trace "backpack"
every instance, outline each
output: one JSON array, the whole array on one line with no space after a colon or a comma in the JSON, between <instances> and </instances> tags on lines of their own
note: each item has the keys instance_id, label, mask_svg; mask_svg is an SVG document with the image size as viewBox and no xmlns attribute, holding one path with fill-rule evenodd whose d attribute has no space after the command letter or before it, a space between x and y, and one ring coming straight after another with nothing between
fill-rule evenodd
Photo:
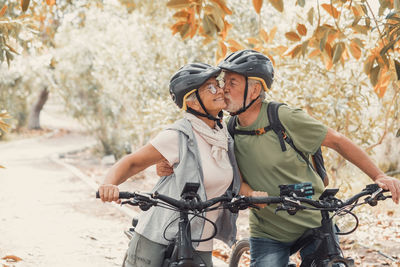
<instances>
[{"instance_id":1,"label":"backpack","mask_svg":"<svg viewBox=\"0 0 400 267\"><path fill-rule=\"evenodd\" d=\"M268 105L267 108L268 119L271 124L263 128L258 129L249 131L240 130L234 129L236 128L237 116L232 116L229 120L227 127L230 134L233 139L235 134L244 135L261 135L271 130L273 130L278 137L282 151L283 152L287 151L286 147L285 142L288 144L304 159L308 166L318 174L327 187L328 179L325 167L322 152L320 147L315 154L311 156L313 164L308 158L303 152L296 148L292 140L286 133L284 128L279 119L278 110L280 106L286 104L271 101Z\"/></svg>"}]
</instances>

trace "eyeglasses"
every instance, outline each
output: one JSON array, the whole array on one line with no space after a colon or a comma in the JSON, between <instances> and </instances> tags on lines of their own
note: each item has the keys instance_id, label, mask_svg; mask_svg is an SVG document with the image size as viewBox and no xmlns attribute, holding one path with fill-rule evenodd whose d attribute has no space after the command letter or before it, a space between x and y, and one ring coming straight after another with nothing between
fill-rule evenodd
<instances>
[{"instance_id":1,"label":"eyeglasses","mask_svg":"<svg viewBox=\"0 0 400 267\"><path fill-rule=\"evenodd\" d=\"M206 86L206 90L208 90L211 94L215 95L218 91L218 88L221 88L217 85L211 84L209 84Z\"/></svg>"}]
</instances>

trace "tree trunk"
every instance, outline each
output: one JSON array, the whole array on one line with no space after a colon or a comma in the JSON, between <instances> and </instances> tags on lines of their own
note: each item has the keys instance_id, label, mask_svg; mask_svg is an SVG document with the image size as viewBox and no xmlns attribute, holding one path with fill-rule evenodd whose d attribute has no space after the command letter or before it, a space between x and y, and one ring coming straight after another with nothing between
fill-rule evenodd
<instances>
[{"instance_id":1,"label":"tree trunk","mask_svg":"<svg viewBox=\"0 0 400 267\"><path fill-rule=\"evenodd\" d=\"M39 97L32 107L31 111L29 115L28 126L29 129L41 129L40 124L40 113L48 98L49 92L46 85L42 90L39 95Z\"/></svg>"}]
</instances>

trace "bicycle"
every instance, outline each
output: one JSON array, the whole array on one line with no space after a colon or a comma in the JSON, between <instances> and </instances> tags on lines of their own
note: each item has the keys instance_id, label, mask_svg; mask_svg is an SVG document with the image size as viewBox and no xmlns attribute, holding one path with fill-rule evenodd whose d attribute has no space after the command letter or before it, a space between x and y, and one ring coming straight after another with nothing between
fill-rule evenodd
<instances>
[{"instance_id":1,"label":"bicycle","mask_svg":"<svg viewBox=\"0 0 400 267\"><path fill-rule=\"evenodd\" d=\"M119 199L129 199L124 201L120 205L128 204L134 206L139 206L139 208L145 211L154 206L157 206L169 209L174 209L180 213L178 226L179 228L177 235L169 244L166 251L162 267L172 267L176 266L185 267L198 267L205 266L205 264L196 264L193 259L193 253L192 242L201 242L212 239L217 233L216 225L212 222L200 215L205 212L221 208L222 203L227 202L232 200L232 196L224 195L205 201L201 201L199 196L196 192L199 187L199 183L186 183L182 191L180 200L175 199L159 193L119 192ZM202 217L214 226L215 231L212 236L202 240L192 240L191 235L191 229L189 215L198 216ZM138 221L134 217L131 229L124 231L128 238L131 239L134 233L134 229ZM126 253L122 266L124 267L127 257ZM99 198L99 193L97 192L95 197ZM220 205L215 204L220 203Z\"/></svg>"},{"instance_id":2,"label":"bicycle","mask_svg":"<svg viewBox=\"0 0 400 267\"><path fill-rule=\"evenodd\" d=\"M376 184L371 184L366 186L361 192L356 194L347 200L343 201L335 197L339 189L326 189L317 201L304 196L304 191L296 193L292 190L287 191L282 195L282 187L280 197L241 197L241 199L235 201L239 209L246 209L249 205L258 204L278 204L276 211L286 211L291 215L295 215L297 211L305 209L320 210L322 217L320 227L306 231L295 243L291 249L290 254L294 254L312 242L316 240L316 249L314 253L304 258L301 263L300 267L308 267L312 266L321 267L341 266L346 267L350 267L354 266L354 260L350 258L345 258L341 249L334 235L332 218L337 215L350 214L355 218L356 222L354 228L345 233L337 232L338 235L346 235L355 231L359 224L358 218L352 211L355 207L366 204L373 206L377 205L377 202L392 197L384 194L387 190L383 190ZM238 267L242 257L250 248L248 239L242 239L236 243L231 253L229 267ZM360 204L359 199L366 196ZM290 264L287 266L297 266ZM331 211L334 215L330 216ZM303 194L302 197L297 195Z\"/></svg>"}]
</instances>

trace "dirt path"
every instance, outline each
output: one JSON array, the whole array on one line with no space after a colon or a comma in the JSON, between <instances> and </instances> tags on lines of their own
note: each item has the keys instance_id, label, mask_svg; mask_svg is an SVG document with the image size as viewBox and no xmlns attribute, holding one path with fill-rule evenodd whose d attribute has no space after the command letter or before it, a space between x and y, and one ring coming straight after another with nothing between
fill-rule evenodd
<instances>
[{"instance_id":1,"label":"dirt path","mask_svg":"<svg viewBox=\"0 0 400 267\"><path fill-rule=\"evenodd\" d=\"M93 189L66 169L54 163L50 158L53 154L69 151L80 148L84 145L93 142L90 138L75 134L68 134L63 136L45 137L34 138L12 142L0 145L0 162L8 168L0 170L0 209L1 213L0 226L0 258L9 255L14 255L23 259L19 263L0 262L8 266L119 266L126 248L127 241L122 233L125 227L129 224L130 218L117 210L111 205L106 205L94 199Z\"/></svg>"}]
</instances>

